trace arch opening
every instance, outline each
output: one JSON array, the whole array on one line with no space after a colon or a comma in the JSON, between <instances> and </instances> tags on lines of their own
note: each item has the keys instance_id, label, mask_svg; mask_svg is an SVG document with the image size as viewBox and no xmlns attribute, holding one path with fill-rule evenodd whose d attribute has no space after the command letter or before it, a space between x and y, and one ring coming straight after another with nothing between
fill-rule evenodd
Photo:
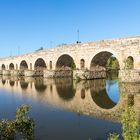
<instances>
[{"instance_id":1,"label":"arch opening","mask_svg":"<svg viewBox=\"0 0 140 140\"><path fill-rule=\"evenodd\" d=\"M56 69L69 70L75 69L76 67L76 66L73 59L70 55L64 54L65 55L61 55L58 59L56 65Z\"/></svg>"},{"instance_id":2,"label":"arch opening","mask_svg":"<svg viewBox=\"0 0 140 140\"><path fill-rule=\"evenodd\" d=\"M86 60L82 59L80 61L80 66L82 70L85 69L85 61Z\"/></svg>"},{"instance_id":3,"label":"arch opening","mask_svg":"<svg viewBox=\"0 0 140 140\"><path fill-rule=\"evenodd\" d=\"M43 76L43 69L44 71L47 67L45 62L42 58L38 58L35 63L34 67L35 71L35 75L38 76Z\"/></svg>"},{"instance_id":4,"label":"arch opening","mask_svg":"<svg viewBox=\"0 0 140 140\"><path fill-rule=\"evenodd\" d=\"M52 70L52 61L50 61L50 70Z\"/></svg>"},{"instance_id":5,"label":"arch opening","mask_svg":"<svg viewBox=\"0 0 140 140\"><path fill-rule=\"evenodd\" d=\"M108 73L111 74L115 72L117 72L116 75L117 78L118 76L118 71L120 68L119 62L117 58L110 52L106 51L102 51L104 52L101 52L95 55L92 60L91 62L90 69L92 71L103 71L107 72L107 76L106 74L107 77Z\"/></svg>"},{"instance_id":6,"label":"arch opening","mask_svg":"<svg viewBox=\"0 0 140 140\"><path fill-rule=\"evenodd\" d=\"M6 68L4 64L3 63L1 69L4 70L6 70Z\"/></svg>"},{"instance_id":7,"label":"arch opening","mask_svg":"<svg viewBox=\"0 0 140 140\"><path fill-rule=\"evenodd\" d=\"M41 58L38 58L36 61L34 66L35 70L41 70L46 69L46 65L45 61Z\"/></svg>"},{"instance_id":8,"label":"arch opening","mask_svg":"<svg viewBox=\"0 0 140 140\"><path fill-rule=\"evenodd\" d=\"M134 69L134 58L132 56L128 56L130 57L127 57L125 64L125 68L128 69Z\"/></svg>"},{"instance_id":9,"label":"arch opening","mask_svg":"<svg viewBox=\"0 0 140 140\"><path fill-rule=\"evenodd\" d=\"M14 70L14 64L12 63L10 63L9 68L9 70Z\"/></svg>"},{"instance_id":10,"label":"arch opening","mask_svg":"<svg viewBox=\"0 0 140 140\"><path fill-rule=\"evenodd\" d=\"M101 52L95 55L92 60L91 63L90 68L91 70L95 68L97 66L104 67L106 69L117 69L118 70L120 68L119 63L117 59L111 52L104 51L102 52Z\"/></svg>"},{"instance_id":11,"label":"arch opening","mask_svg":"<svg viewBox=\"0 0 140 140\"><path fill-rule=\"evenodd\" d=\"M24 59L22 62L21 60L20 66L20 70L27 70L28 69L28 65L26 61Z\"/></svg>"}]
</instances>

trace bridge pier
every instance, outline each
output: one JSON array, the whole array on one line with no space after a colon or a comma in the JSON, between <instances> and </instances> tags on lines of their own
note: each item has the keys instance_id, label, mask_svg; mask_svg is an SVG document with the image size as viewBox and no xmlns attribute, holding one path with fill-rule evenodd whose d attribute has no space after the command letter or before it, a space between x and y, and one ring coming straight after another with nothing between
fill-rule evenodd
<instances>
[{"instance_id":1,"label":"bridge pier","mask_svg":"<svg viewBox=\"0 0 140 140\"><path fill-rule=\"evenodd\" d=\"M31 70L25 70L24 73L25 77L33 77L35 73L35 71Z\"/></svg>"},{"instance_id":2,"label":"bridge pier","mask_svg":"<svg viewBox=\"0 0 140 140\"><path fill-rule=\"evenodd\" d=\"M82 70L74 70L73 73L73 79L89 80L96 79L101 79L106 78L106 71L96 71Z\"/></svg>"},{"instance_id":3,"label":"bridge pier","mask_svg":"<svg viewBox=\"0 0 140 140\"><path fill-rule=\"evenodd\" d=\"M20 76L20 71L18 70L11 70L10 73L11 76Z\"/></svg>"},{"instance_id":4,"label":"bridge pier","mask_svg":"<svg viewBox=\"0 0 140 140\"><path fill-rule=\"evenodd\" d=\"M25 70L24 72L24 76L27 77L43 77L43 70L38 71L40 70Z\"/></svg>"},{"instance_id":5,"label":"bridge pier","mask_svg":"<svg viewBox=\"0 0 140 140\"><path fill-rule=\"evenodd\" d=\"M71 70L44 70L44 78L64 78L71 77L72 79L73 75L73 71Z\"/></svg>"},{"instance_id":6,"label":"bridge pier","mask_svg":"<svg viewBox=\"0 0 140 140\"><path fill-rule=\"evenodd\" d=\"M53 70L44 70L43 74L44 72L44 78L54 78L55 76L55 71Z\"/></svg>"},{"instance_id":7,"label":"bridge pier","mask_svg":"<svg viewBox=\"0 0 140 140\"><path fill-rule=\"evenodd\" d=\"M140 82L140 70L120 70L119 73L119 78L121 82Z\"/></svg>"}]
</instances>

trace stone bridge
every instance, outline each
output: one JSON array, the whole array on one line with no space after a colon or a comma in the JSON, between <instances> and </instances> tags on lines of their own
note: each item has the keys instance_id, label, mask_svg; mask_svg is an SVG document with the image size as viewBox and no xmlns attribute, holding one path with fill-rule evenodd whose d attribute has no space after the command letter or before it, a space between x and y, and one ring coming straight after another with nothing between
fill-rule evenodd
<instances>
[{"instance_id":1,"label":"stone bridge","mask_svg":"<svg viewBox=\"0 0 140 140\"><path fill-rule=\"evenodd\" d=\"M76 71L72 72L76 75L80 74L83 75L83 70L85 73L85 70L90 71L94 70L96 66L103 67L105 67L110 56L115 56L117 59L119 63L120 73L120 77L122 81L126 81L130 79L133 79L130 81L140 81L140 38L139 36L137 37L133 37L117 39L108 40L104 40L92 42L75 44L58 46L58 47L35 52L33 53L23 55L0 59L0 73L4 75L18 75L19 73L26 76L41 75L45 77L53 77L55 71L56 76L57 74L56 70L60 70L64 69L67 70L71 70L68 68L70 68ZM128 62L131 62L131 66L128 66ZM131 78L127 78L129 73Z\"/></svg>"}]
</instances>

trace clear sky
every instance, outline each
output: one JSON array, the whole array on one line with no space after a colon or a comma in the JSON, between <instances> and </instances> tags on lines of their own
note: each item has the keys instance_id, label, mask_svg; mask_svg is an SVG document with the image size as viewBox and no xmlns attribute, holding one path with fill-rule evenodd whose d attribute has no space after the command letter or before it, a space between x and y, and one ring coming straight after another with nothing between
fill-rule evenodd
<instances>
[{"instance_id":1,"label":"clear sky","mask_svg":"<svg viewBox=\"0 0 140 140\"><path fill-rule=\"evenodd\" d=\"M11 55L18 55L18 51L21 54L32 52L40 47L49 48L57 46L59 44L65 43L67 44L71 43L75 43L77 39L77 30L80 29L80 41L84 42L105 39L117 38L122 37L140 35L140 0L0 0L0 57L5 57Z\"/></svg>"}]
</instances>

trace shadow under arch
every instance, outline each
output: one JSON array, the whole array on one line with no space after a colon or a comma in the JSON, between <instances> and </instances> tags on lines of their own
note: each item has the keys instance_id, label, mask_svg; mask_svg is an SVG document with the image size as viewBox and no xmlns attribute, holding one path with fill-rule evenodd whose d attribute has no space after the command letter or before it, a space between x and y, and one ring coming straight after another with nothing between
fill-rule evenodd
<instances>
[{"instance_id":1,"label":"shadow under arch","mask_svg":"<svg viewBox=\"0 0 140 140\"><path fill-rule=\"evenodd\" d=\"M91 81L90 84L90 91L92 99L96 105L103 109L111 109L113 108L118 104L112 100L109 96L106 89L106 80L93 80L95 81Z\"/></svg>"},{"instance_id":2,"label":"shadow under arch","mask_svg":"<svg viewBox=\"0 0 140 140\"><path fill-rule=\"evenodd\" d=\"M22 60L20 64L20 70L24 70L28 69L28 65L26 61L24 60Z\"/></svg>"},{"instance_id":3,"label":"shadow under arch","mask_svg":"<svg viewBox=\"0 0 140 140\"><path fill-rule=\"evenodd\" d=\"M62 54L64 55L61 55L58 59L56 63L56 69L65 69L66 68L71 69L75 69L76 67L75 63L73 59L70 55L66 54Z\"/></svg>"},{"instance_id":4,"label":"shadow under arch","mask_svg":"<svg viewBox=\"0 0 140 140\"><path fill-rule=\"evenodd\" d=\"M3 63L1 69L4 70L6 70L6 68L4 64Z\"/></svg>"},{"instance_id":5,"label":"shadow under arch","mask_svg":"<svg viewBox=\"0 0 140 140\"><path fill-rule=\"evenodd\" d=\"M41 70L47 68L45 61L43 58L39 58L35 61L34 68L36 70Z\"/></svg>"},{"instance_id":6,"label":"shadow under arch","mask_svg":"<svg viewBox=\"0 0 140 140\"><path fill-rule=\"evenodd\" d=\"M108 62L111 57L116 59L116 62L119 64L115 64L117 65L116 69L120 69L119 61L118 60L116 57L115 55L114 57L114 54L108 51L102 51L98 53L92 58L90 66L90 70L93 70L97 65L105 68L108 66L106 65L110 62Z\"/></svg>"},{"instance_id":7,"label":"shadow under arch","mask_svg":"<svg viewBox=\"0 0 140 140\"><path fill-rule=\"evenodd\" d=\"M76 91L73 86L73 80L70 78L65 79L67 78L63 79L55 79L55 83L57 91L57 93L61 99L63 99L65 101L69 101L73 99L75 95Z\"/></svg>"},{"instance_id":8,"label":"shadow under arch","mask_svg":"<svg viewBox=\"0 0 140 140\"><path fill-rule=\"evenodd\" d=\"M14 64L12 63L10 63L9 68L9 70L14 70L15 68L14 69Z\"/></svg>"},{"instance_id":9,"label":"shadow under arch","mask_svg":"<svg viewBox=\"0 0 140 140\"><path fill-rule=\"evenodd\" d=\"M42 93L40 92L45 92L46 88L47 90L47 85L44 84L44 80L41 78L35 78L35 82L34 85L35 83L35 88L37 92Z\"/></svg>"}]
</instances>

